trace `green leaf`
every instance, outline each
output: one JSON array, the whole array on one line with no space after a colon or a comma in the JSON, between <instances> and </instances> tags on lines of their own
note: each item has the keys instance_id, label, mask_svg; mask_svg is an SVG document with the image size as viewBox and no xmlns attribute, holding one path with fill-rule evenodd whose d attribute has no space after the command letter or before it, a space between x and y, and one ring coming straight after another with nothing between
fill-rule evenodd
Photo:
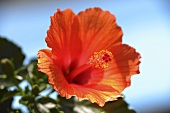
<instances>
[{"instance_id":1,"label":"green leaf","mask_svg":"<svg viewBox=\"0 0 170 113\"><path fill-rule=\"evenodd\" d=\"M88 102L89 101L79 102L76 104L80 107L81 107L83 106L92 111L95 113L102 113L100 112L105 113L135 113L135 111L128 108L128 104L125 102L123 98L119 97L118 100L106 102L106 103L103 107L99 107L97 104Z\"/></svg>"},{"instance_id":2,"label":"green leaf","mask_svg":"<svg viewBox=\"0 0 170 113\"><path fill-rule=\"evenodd\" d=\"M29 65L28 63L27 70L28 75L27 78L26 78L31 85L38 84L41 86L42 85L43 86L48 84L48 79L47 75L43 74L45 73L39 72L37 68L38 68L37 65L37 60L34 60L36 61L32 61ZM47 84L44 84L45 83Z\"/></svg>"},{"instance_id":3,"label":"green leaf","mask_svg":"<svg viewBox=\"0 0 170 113\"><path fill-rule=\"evenodd\" d=\"M14 73L14 66L11 60L10 60L6 58L2 59L0 61L0 83L1 89L6 88L4 87L16 86L14 85L18 84L15 78Z\"/></svg>"},{"instance_id":4,"label":"green leaf","mask_svg":"<svg viewBox=\"0 0 170 113\"><path fill-rule=\"evenodd\" d=\"M5 89L0 89L0 105L5 101L10 98L12 98L17 92L17 90L12 91L8 91L5 87Z\"/></svg>"},{"instance_id":5,"label":"green leaf","mask_svg":"<svg viewBox=\"0 0 170 113\"><path fill-rule=\"evenodd\" d=\"M51 103L57 104L57 101L52 99L53 98L47 97L42 97L38 99L37 98L37 102L42 104Z\"/></svg>"},{"instance_id":6,"label":"green leaf","mask_svg":"<svg viewBox=\"0 0 170 113\"><path fill-rule=\"evenodd\" d=\"M60 112L59 107L60 107L57 101L52 99L52 98L45 96L47 97L41 97L37 99L38 107L40 112L43 113L49 112L50 113L63 113L61 112Z\"/></svg>"},{"instance_id":7,"label":"green leaf","mask_svg":"<svg viewBox=\"0 0 170 113\"><path fill-rule=\"evenodd\" d=\"M106 104L102 109L108 113L135 113L135 111L134 110L130 110L128 107L128 105L124 100L123 98L117 98L119 99L115 101L107 102Z\"/></svg>"},{"instance_id":8,"label":"green leaf","mask_svg":"<svg viewBox=\"0 0 170 113\"><path fill-rule=\"evenodd\" d=\"M17 46L17 45L10 41L4 38L0 37L0 54L1 52L0 56L0 60L1 59L5 58L12 59L14 64L15 68L16 69L22 66L24 58L25 58L25 56L22 52L20 47Z\"/></svg>"},{"instance_id":9,"label":"green leaf","mask_svg":"<svg viewBox=\"0 0 170 113\"><path fill-rule=\"evenodd\" d=\"M39 96L38 95L40 91L38 85L33 85L32 88L32 94L34 94L35 96Z\"/></svg>"},{"instance_id":10,"label":"green leaf","mask_svg":"<svg viewBox=\"0 0 170 113\"><path fill-rule=\"evenodd\" d=\"M23 112L19 109L12 109L11 108L10 113L21 113Z\"/></svg>"},{"instance_id":11,"label":"green leaf","mask_svg":"<svg viewBox=\"0 0 170 113\"><path fill-rule=\"evenodd\" d=\"M65 113L73 113L74 112L75 102L76 102L74 98L75 97L69 98L71 99L67 99L64 97L60 97L62 96L58 95L58 100L61 107L60 109Z\"/></svg>"},{"instance_id":12,"label":"green leaf","mask_svg":"<svg viewBox=\"0 0 170 113\"><path fill-rule=\"evenodd\" d=\"M35 96L34 95L26 94L27 95L23 95L19 102L24 105L28 105L29 103L32 104L33 104L35 100Z\"/></svg>"},{"instance_id":13,"label":"green leaf","mask_svg":"<svg viewBox=\"0 0 170 113\"><path fill-rule=\"evenodd\" d=\"M30 90L28 84L25 88L25 94L29 94Z\"/></svg>"},{"instance_id":14,"label":"green leaf","mask_svg":"<svg viewBox=\"0 0 170 113\"><path fill-rule=\"evenodd\" d=\"M13 109L11 107L11 106L13 99L13 97L11 97L7 99L2 103L0 103L0 113L9 113L9 110Z\"/></svg>"},{"instance_id":15,"label":"green leaf","mask_svg":"<svg viewBox=\"0 0 170 113\"><path fill-rule=\"evenodd\" d=\"M19 84L22 77L18 75L17 75L14 73L16 69L17 69L22 66L24 58L25 58L25 55L22 53L21 48L20 49L17 45L10 41L4 38L0 37L0 88L2 89L7 87L16 86Z\"/></svg>"},{"instance_id":16,"label":"green leaf","mask_svg":"<svg viewBox=\"0 0 170 113\"><path fill-rule=\"evenodd\" d=\"M67 99L64 97L59 96L58 99L59 99L59 103L61 106L61 110L65 113L65 112L68 113L135 113L135 111L128 108L128 104L125 102L123 98L118 98L118 100L107 102L106 102L105 106L101 107L94 103L92 103L86 100L80 101L79 101L74 97L70 98L72 99Z\"/></svg>"},{"instance_id":17,"label":"green leaf","mask_svg":"<svg viewBox=\"0 0 170 113\"><path fill-rule=\"evenodd\" d=\"M0 61L0 66L2 73L6 74L8 77L13 77L14 73L14 65L11 60L10 60L6 58L2 59Z\"/></svg>"}]
</instances>

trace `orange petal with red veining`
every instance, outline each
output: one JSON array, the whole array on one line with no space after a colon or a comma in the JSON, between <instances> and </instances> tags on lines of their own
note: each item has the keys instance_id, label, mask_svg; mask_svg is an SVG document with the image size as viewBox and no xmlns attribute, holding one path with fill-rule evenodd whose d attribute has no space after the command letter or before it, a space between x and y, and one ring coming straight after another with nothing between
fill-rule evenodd
<instances>
[{"instance_id":1,"label":"orange petal with red veining","mask_svg":"<svg viewBox=\"0 0 170 113\"><path fill-rule=\"evenodd\" d=\"M102 9L98 8L89 8L81 12L77 15L79 20L79 35L82 41L83 49L82 51L83 53L82 57L85 59L89 57L93 52L102 50L103 49L108 49L114 46L122 44L122 36L123 34L121 28L116 24L116 20L115 16L108 11L103 11Z\"/></svg>"}]
</instances>

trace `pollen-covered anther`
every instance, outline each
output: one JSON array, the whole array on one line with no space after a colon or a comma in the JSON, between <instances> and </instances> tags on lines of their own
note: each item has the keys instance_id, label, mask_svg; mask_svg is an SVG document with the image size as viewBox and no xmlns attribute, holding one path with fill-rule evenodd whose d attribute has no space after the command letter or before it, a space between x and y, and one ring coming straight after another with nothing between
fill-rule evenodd
<instances>
[{"instance_id":1,"label":"pollen-covered anther","mask_svg":"<svg viewBox=\"0 0 170 113\"><path fill-rule=\"evenodd\" d=\"M96 68L106 68L111 64L113 60L113 56L111 52L107 50L102 50L98 52L94 52L94 56L93 54L89 59L90 61L90 65L91 64Z\"/></svg>"}]
</instances>

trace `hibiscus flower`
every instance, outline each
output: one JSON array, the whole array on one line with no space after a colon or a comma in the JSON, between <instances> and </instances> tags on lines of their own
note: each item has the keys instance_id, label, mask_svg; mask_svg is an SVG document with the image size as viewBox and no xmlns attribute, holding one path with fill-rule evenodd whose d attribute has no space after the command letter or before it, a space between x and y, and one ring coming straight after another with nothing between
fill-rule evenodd
<instances>
[{"instance_id":1,"label":"hibiscus flower","mask_svg":"<svg viewBox=\"0 0 170 113\"><path fill-rule=\"evenodd\" d=\"M104 106L105 102L115 100L122 92L126 87L130 86L130 79L132 75L139 73L140 54L133 48L125 44L122 44L122 36L123 34L121 28L117 25L116 21L115 16L108 11L104 11L99 8L89 8L81 12L76 15L71 9L67 9L63 11L58 10L51 18L51 24L49 29L47 32L47 36L45 40L47 44L47 46L52 49L43 49L38 52L38 70L48 75L49 83L52 84L54 89L62 96L68 99L73 96L77 96L80 101L86 99L93 103L96 103L100 106Z\"/></svg>"}]
</instances>

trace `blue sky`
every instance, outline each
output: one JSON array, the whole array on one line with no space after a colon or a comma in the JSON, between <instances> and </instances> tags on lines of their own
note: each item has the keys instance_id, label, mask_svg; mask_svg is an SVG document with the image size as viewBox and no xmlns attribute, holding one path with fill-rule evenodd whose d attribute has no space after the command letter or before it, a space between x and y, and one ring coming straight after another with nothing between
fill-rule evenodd
<instances>
[{"instance_id":1,"label":"blue sky","mask_svg":"<svg viewBox=\"0 0 170 113\"><path fill-rule=\"evenodd\" d=\"M76 0L55 0L57 1L52 0L49 2L45 1L23 2L19 1L0 4L0 16L1 14L0 23L0 35L5 37L13 41L22 47L23 51L26 55L25 63L27 63L31 58L36 57L37 51L43 48L47 48L44 38L46 37L46 32L49 27L50 23L50 18L59 7L62 11L67 8L72 8L74 12L78 13L78 12L90 7L100 7L105 10L108 10L112 13L117 17L117 23L122 27L124 34L123 38L123 42L132 46L140 53L142 57L141 62L140 69L141 73L132 77L132 83L131 87L127 88L123 93L127 102L132 107L139 113L147 112L158 111L162 109L168 108L168 103L170 106L170 81L169 83L170 75L170 48L170 13L168 4L169 4L168 0L137 0L139 1L131 0L115 0L111 1L107 0L101 0L100 2L96 0L88 0L84 1Z\"/></svg>"}]
</instances>

